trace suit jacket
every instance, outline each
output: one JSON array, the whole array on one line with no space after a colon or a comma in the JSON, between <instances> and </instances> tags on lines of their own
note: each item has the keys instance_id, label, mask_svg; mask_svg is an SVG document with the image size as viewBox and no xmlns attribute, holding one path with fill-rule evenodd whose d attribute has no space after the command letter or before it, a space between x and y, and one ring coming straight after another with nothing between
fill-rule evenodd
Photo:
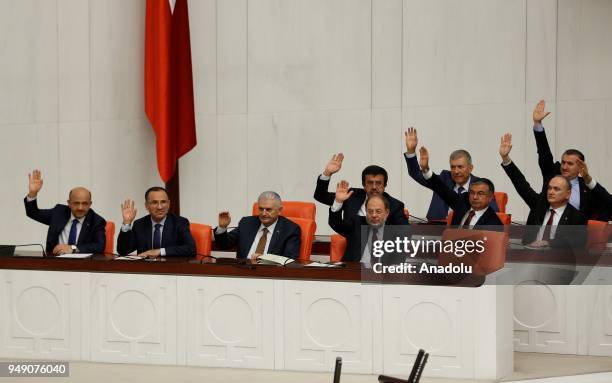
<instances>
[{"instance_id":1,"label":"suit jacket","mask_svg":"<svg viewBox=\"0 0 612 383\"><path fill-rule=\"evenodd\" d=\"M261 224L258 216L248 216L242 218L237 227L233 230L218 234L216 228L214 232L216 244L222 249L227 249L237 245L237 258L247 258L250 249ZM282 216L279 216L268 247L268 253L295 259L299 256L301 240L301 230L299 226L290 220Z\"/></svg>"},{"instance_id":2,"label":"suit jacket","mask_svg":"<svg viewBox=\"0 0 612 383\"><path fill-rule=\"evenodd\" d=\"M49 226L46 241L46 252L51 253L59 241L59 237L67 224L71 216L71 211L69 207L62 204L57 204L53 209L39 209L37 205L37 200L35 199L29 202L24 197L24 202L27 216L39 222ZM106 242L105 229L106 221L91 208L86 215L82 225L76 245L80 253L103 253Z\"/></svg>"},{"instance_id":3,"label":"suit jacket","mask_svg":"<svg viewBox=\"0 0 612 383\"><path fill-rule=\"evenodd\" d=\"M343 218L347 220L358 214L367 197L365 190L361 188L350 188L353 193L349 199L344 202L342 208ZM385 192L383 195L389 202L390 208L390 213L385 224L394 225L408 225L408 219L404 213L404 205L401 201L394 198ZM328 192L328 189L330 180L322 180L318 176L314 197L316 201L326 205L331 206L335 199L335 193Z\"/></svg>"},{"instance_id":4,"label":"suit jacket","mask_svg":"<svg viewBox=\"0 0 612 383\"><path fill-rule=\"evenodd\" d=\"M441 177L434 173L430 179L426 181L427 187L433 190L436 196L438 196L449 206L454 210L451 226L459 226L463 217L471 210L471 206L469 202L469 193L463 193L459 195L450 187L442 181ZM489 207L480 217L472 229L480 230L503 230L503 224L493 209Z\"/></svg>"},{"instance_id":5,"label":"suit jacket","mask_svg":"<svg viewBox=\"0 0 612 383\"><path fill-rule=\"evenodd\" d=\"M194 256L196 253L195 243L190 231L189 222L186 218L172 214L167 214L162 233L161 244L161 248L165 249L166 256ZM135 250L140 253L153 249L153 228L150 214L134 221L131 231L124 232L120 230L117 242L117 250L119 254L124 255L131 253Z\"/></svg>"},{"instance_id":6,"label":"suit jacket","mask_svg":"<svg viewBox=\"0 0 612 383\"><path fill-rule=\"evenodd\" d=\"M427 214L427 220L445 220L448 214L449 204L434 190ZM409 157L404 156L410 177L423 186L432 189L423 176L416 156L408 158ZM444 184L452 190L455 185L452 179L451 172L447 170L443 170L439 176L443 184ZM493 212L498 212L499 209L494 198L489 205ZM470 183L479 180L480 178L472 174L470 177Z\"/></svg>"},{"instance_id":7,"label":"suit jacket","mask_svg":"<svg viewBox=\"0 0 612 383\"><path fill-rule=\"evenodd\" d=\"M342 210L334 212L329 208L329 218L328 223L334 230L346 238L347 244L342 261L351 261L356 262L360 261L364 252L367 240L367 236L366 229L362 229L362 227L368 226L366 218L362 216L355 215L347 219L343 219ZM386 225L384 229L383 240L394 240L398 237L406 237L411 238L411 233L409 225L399 226L392 226ZM381 262L385 264L397 264L405 261L405 254L392 254L386 254L381 258Z\"/></svg>"},{"instance_id":8,"label":"suit jacket","mask_svg":"<svg viewBox=\"0 0 612 383\"><path fill-rule=\"evenodd\" d=\"M523 237L523 243L526 244L535 241L539 230L544 221L544 217L550 208L547 198L547 184L543 185L543 190L539 193L533 190L518 167L512 162L508 165L502 167L512 182L519 195L525 202L529 206L530 210L526 224L527 225L525 233ZM568 203L560 220L555 235L554 239L549 242L551 247L559 248L568 247L576 249L584 247L586 240L586 230L584 230L587 220L583 214Z\"/></svg>"},{"instance_id":9,"label":"suit jacket","mask_svg":"<svg viewBox=\"0 0 612 383\"><path fill-rule=\"evenodd\" d=\"M599 184L592 190L587 187L582 177L579 176L580 202L580 210L587 218L598 219L607 221L607 207L609 194L604 187ZM544 185L547 185L550 178L561 174L560 163L554 161L552 153L548 143L545 131L538 132L534 130L534 134L538 155L538 162L543 179Z\"/></svg>"}]
</instances>

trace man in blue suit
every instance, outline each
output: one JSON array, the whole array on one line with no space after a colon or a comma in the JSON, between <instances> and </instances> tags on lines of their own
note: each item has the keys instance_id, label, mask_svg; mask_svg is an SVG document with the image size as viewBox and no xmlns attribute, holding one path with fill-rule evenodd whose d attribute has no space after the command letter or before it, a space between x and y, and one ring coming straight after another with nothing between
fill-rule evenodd
<instances>
[{"instance_id":1,"label":"man in blue suit","mask_svg":"<svg viewBox=\"0 0 612 383\"><path fill-rule=\"evenodd\" d=\"M254 259L263 254L273 254L295 259L299 256L301 234L300 227L288 219L280 215L282 208L282 202L280 197L276 192L267 191L260 194L258 200L259 212L258 216L249 216L241 218L237 228L228 233L227 228L231 221L229 211L220 212L218 226L214 231L215 243L222 249L227 249L237 245L237 258L249 258Z\"/></svg>"},{"instance_id":2,"label":"man in blue suit","mask_svg":"<svg viewBox=\"0 0 612 383\"><path fill-rule=\"evenodd\" d=\"M452 152L449 159L450 167L451 171L443 170L439 175L440 181L452 189L459 195L469 192L470 184L480 178L471 174L473 167L471 156L468 151L460 149ZM423 186L431 189L430 185L424 177L418 162L416 155L416 148L418 143L417 130L411 127L405 133L405 141L407 150L404 155L410 177ZM446 220L449 210L449 206L439 194L434 191L427 214L427 220ZM494 198L492 198L489 206L495 212L499 211L498 207Z\"/></svg>"},{"instance_id":3,"label":"man in blue suit","mask_svg":"<svg viewBox=\"0 0 612 383\"><path fill-rule=\"evenodd\" d=\"M150 258L170 256L192 256L196 255L195 242L190 231L189 222L186 218L169 213L170 201L166 189L161 187L150 187L145 194L145 208L150 214L134 221L137 211L134 207L134 200L127 199L121 206L122 210L123 222L117 243L117 250L119 254L126 255L136 250L139 256Z\"/></svg>"},{"instance_id":4,"label":"man in blue suit","mask_svg":"<svg viewBox=\"0 0 612 383\"><path fill-rule=\"evenodd\" d=\"M49 226L46 241L46 253L56 255L71 253L103 253L106 244L105 229L106 221L91 209L91 192L83 187L74 188L69 192L68 205L57 204L53 209L39 209L37 203L37 196L43 185L43 181L40 170L34 170L29 176L29 191L24 201L27 216L39 222Z\"/></svg>"}]
</instances>

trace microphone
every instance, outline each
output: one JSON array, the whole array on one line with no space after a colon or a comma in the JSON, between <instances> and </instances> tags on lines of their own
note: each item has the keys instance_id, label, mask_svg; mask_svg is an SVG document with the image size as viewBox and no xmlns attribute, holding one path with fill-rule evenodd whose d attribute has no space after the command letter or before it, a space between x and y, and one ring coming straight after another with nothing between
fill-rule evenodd
<instances>
[{"instance_id":1,"label":"microphone","mask_svg":"<svg viewBox=\"0 0 612 383\"><path fill-rule=\"evenodd\" d=\"M419 350L412 368L410 375L408 379L408 383L415 383L416 381L416 377L421 363L425 354L425 352L423 349L419 349Z\"/></svg>"},{"instance_id":2,"label":"microphone","mask_svg":"<svg viewBox=\"0 0 612 383\"><path fill-rule=\"evenodd\" d=\"M419 383L420 381L421 375L427 362L429 354L427 353L426 353L420 365L416 376L416 381L415 379L414 383Z\"/></svg>"}]
</instances>

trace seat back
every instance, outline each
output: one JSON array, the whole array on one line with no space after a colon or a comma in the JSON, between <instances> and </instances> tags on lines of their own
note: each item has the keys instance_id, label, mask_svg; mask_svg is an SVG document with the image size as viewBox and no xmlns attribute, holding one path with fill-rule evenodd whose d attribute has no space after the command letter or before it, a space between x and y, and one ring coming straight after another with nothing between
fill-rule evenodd
<instances>
[{"instance_id":1,"label":"seat back","mask_svg":"<svg viewBox=\"0 0 612 383\"><path fill-rule=\"evenodd\" d=\"M195 242L196 248L196 259L200 260L207 256L211 255L212 245L212 227L208 225L197 223L190 223L190 231Z\"/></svg>"},{"instance_id":2,"label":"seat back","mask_svg":"<svg viewBox=\"0 0 612 383\"><path fill-rule=\"evenodd\" d=\"M316 229L316 223L314 219L310 219L294 217L286 217L290 220L300 226L301 233L301 237L300 250L298 258L299 260L308 261L310 260L312 250L312 246Z\"/></svg>"},{"instance_id":3,"label":"seat back","mask_svg":"<svg viewBox=\"0 0 612 383\"><path fill-rule=\"evenodd\" d=\"M282 201L282 209L280 215L290 218L290 217L303 218L314 220L316 219L316 206L313 202L293 201ZM252 210L252 215L259 215L259 207L257 202L254 202Z\"/></svg>"},{"instance_id":4,"label":"seat back","mask_svg":"<svg viewBox=\"0 0 612 383\"><path fill-rule=\"evenodd\" d=\"M603 250L606 248L608 239L611 231L609 227L607 222L594 220L588 220L587 225L587 249L592 250Z\"/></svg>"},{"instance_id":5,"label":"seat back","mask_svg":"<svg viewBox=\"0 0 612 383\"><path fill-rule=\"evenodd\" d=\"M504 192L494 192L494 197L500 213L505 213L506 211L506 207L508 200L508 194Z\"/></svg>"},{"instance_id":6,"label":"seat back","mask_svg":"<svg viewBox=\"0 0 612 383\"><path fill-rule=\"evenodd\" d=\"M342 261L343 256L345 252L347 244L346 238L339 234L331 234L330 253L330 262L338 262Z\"/></svg>"},{"instance_id":7,"label":"seat back","mask_svg":"<svg viewBox=\"0 0 612 383\"><path fill-rule=\"evenodd\" d=\"M107 221L106 224L105 228L105 232L106 242L104 252L106 254L113 254L114 246L115 225L113 221Z\"/></svg>"},{"instance_id":8,"label":"seat back","mask_svg":"<svg viewBox=\"0 0 612 383\"><path fill-rule=\"evenodd\" d=\"M484 275L489 274L504 267L509 238L509 234L505 232L482 230L450 229L446 229L442 235L442 241L456 241L460 240L467 241L483 241L484 252L480 253L476 250L469 253L466 251L463 255L443 252L438 255L438 264L444 266L451 264L456 265L462 263L467 266L473 266L473 274Z\"/></svg>"}]
</instances>

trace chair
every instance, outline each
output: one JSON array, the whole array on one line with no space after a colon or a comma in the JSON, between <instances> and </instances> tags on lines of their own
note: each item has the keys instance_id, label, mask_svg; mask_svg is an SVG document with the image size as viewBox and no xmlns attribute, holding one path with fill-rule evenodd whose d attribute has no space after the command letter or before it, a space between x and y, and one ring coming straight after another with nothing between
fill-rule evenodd
<instances>
[{"instance_id":1,"label":"chair","mask_svg":"<svg viewBox=\"0 0 612 383\"><path fill-rule=\"evenodd\" d=\"M608 222L593 220L588 220L587 225L587 249L592 250L603 250L606 248L609 235L611 231L608 226Z\"/></svg>"},{"instance_id":2,"label":"chair","mask_svg":"<svg viewBox=\"0 0 612 383\"><path fill-rule=\"evenodd\" d=\"M113 221L108 221L106 222L105 231L106 243L104 251L105 254L113 254L114 246L115 225Z\"/></svg>"},{"instance_id":3,"label":"chair","mask_svg":"<svg viewBox=\"0 0 612 383\"><path fill-rule=\"evenodd\" d=\"M330 250L330 262L338 262L342 261L343 256L346 249L347 243L346 239L342 235L338 234L331 235Z\"/></svg>"},{"instance_id":4,"label":"chair","mask_svg":"<svg viewBox=\"0 0 612 383\"><path fill-rule=\"evenodd\" d=\"M212 227L208 225L197 223L190 223L190 231L195 242L196 248L196 259L200 260L207 256L211 255L212 243Z\"/></svg>"},{"instance_id":5,"label":"chair","mask_svg":"<svg viewBox=\"0 0 612 383\"><path fill-rule=\"evenodd\" d=\"M484 251L480 253L476 250L469 252L466 251L461 257L456 254L444 252L440 253L438 259L438 265L445 266L450 264L457 265L460 263L473 267L472 274L483 275L489 274L504 267L506 256L506 252L509 240L509 234L505 232L482 230L450 229L446 229L442 235L441 241L452 241L456 243L459 241L484 241Z\"/></svg>"},{"instance_id":6,"label":"chair","mask_svg":"<svg viewBox=\"0 0 612 383\"><path fill-rule=\"evenodd\" d=\"M308 261L310 260L312 250L312 246L316 229L316 223L314 219L310 219L294 217L286 217L291 221L299 225L301 230L301 238L300 250L298 258L299 260Z\"/></svg>"},{"instance_id":7,"label":"chair","mask_svg":"<svg viewBox=\"0 0 612 383\"><path fill-rule=\"evenodd\" d=\"M508 194L504 192L494 192L494 197L498 207L500 213L506 213L506 207L508 200Z\"/></svg>"},{"instance_id":8,"label":"chair","mask_svg":"<svg viewBox=\"0 0 612 383\"><path fill-rule=\"evenodd\" d=\"M288 218L290 217L303 218L315 220L316 218L316 206L313 202L291 201L283 201L282 204L283 207L280 215L284 216ZM252 210L252 215L259 215L259 207L257 202L254 202Z\"/></svg>"},{"instance_id":9,"label":"chair","mask_svg":"<svg viewBox=\"0 0 612 383\"><path fill-rule=\"evenodd\" d=\"M502 212L497 212L496 214L505 227L507 228L507 226L511 225L511 214L501 213ZM454 211L450 211L447 217L447 225L451 226L452 218L453 220Z\"/></svg>"}]
</instances>

